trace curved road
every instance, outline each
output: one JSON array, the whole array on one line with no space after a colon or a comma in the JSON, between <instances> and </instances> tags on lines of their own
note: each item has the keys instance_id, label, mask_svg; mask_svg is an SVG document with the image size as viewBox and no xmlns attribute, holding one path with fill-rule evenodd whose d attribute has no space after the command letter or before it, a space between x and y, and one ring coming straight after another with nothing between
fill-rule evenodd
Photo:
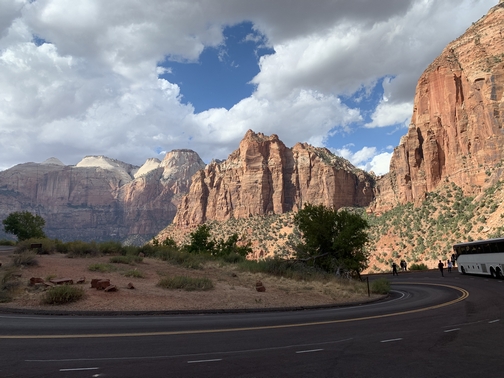
<instances>
[{"instance_id":1,"label":"curved road","mask_svg":"<svg viewBox=\"0 0 504 378\"><path fill-rule=\"evenodd\" d=\"M483 277L459 275L456 271L441 278L438 272L404 274L397 277L389 276L393 289L392 297L386 301L360 306L306 311L237 314L128 317L81 317L0 315L0 377L437 377L460 377L503 376L504 320L500 319L504 311L504 282Z\"/></svg>"}]
</instances>

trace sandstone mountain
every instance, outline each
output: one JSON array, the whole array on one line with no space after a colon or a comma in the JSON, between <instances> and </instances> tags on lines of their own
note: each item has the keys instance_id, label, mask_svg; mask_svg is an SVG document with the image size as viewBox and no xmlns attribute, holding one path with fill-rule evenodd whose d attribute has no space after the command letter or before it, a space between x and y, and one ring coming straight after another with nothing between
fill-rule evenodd
<instances>
[{"instance_id":1,"label":"sandstone mountain","mask_svg":"<svg viewBox=\"0 0 504 378\"><path fill-rule=\"evenodd\" d=\"M267 136L249 130L237 149L223 162L213 161L195 175L188 193L182 200L174 220L174 225L182 227L199 224L210 220L223 221L232 218L244 218L256 215L278 214L298 210L304 203L321 204L335 208L368 206L374 198L374 176L356 168L347 161L332 154L329 150L299 143L288 149L276 135Z\"/></svg>"},{"instance_id":2,"label":"sandstone mountain","mask_svg":"<svg viewBox=\"0 0 504 378\"><path fill-rule=\"evenodd\" d=\"M188 150L176 150L167 153L163 160L149 159L143 166L139 167L102 156L88 156L74 166L66 166L57 159L51 158L40 164L34 163L21 164L0 173L0 219L4 219L10 212L27 210L42 216L46 222L45 229L47 236L64 240L122 240L129 239L138 243L145 242L173 220L180 198L189 189L191 176L205 165L195 152Z\"/></svg>"},{"instance_id":3,"label":"sandstone mountain","mask_svg":"<svg viewBox=\"0 0 504 378\"><path fill-rule=\"evenodd\" d=\"M427 68L418 81L412 117L408 132L394 150L389 173L378 181L376 203L372 206L378 212L390 209L399 204L410 202L420 203L427 193L437 188L440 183L451 182L462 188L466 195L478 194L483 186L498 180L502 173L501 165L504 154L504 136L503 132L504 106L504 5L502 1L489 11L487 15L476 22L460 37L448 45L437 59Z\"/></svg>"}]
</instances>

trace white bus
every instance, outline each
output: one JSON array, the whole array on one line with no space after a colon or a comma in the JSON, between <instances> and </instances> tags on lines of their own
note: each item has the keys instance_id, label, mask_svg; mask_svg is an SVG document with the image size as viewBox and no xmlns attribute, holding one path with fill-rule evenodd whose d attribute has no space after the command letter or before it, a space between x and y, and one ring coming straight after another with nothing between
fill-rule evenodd
<instances>
[{"instance_id":1,"label":"white bus","mask_svg":"<svg viewBox=\"0 0 504 378\"><path fill-rule=\"evenodd\" d=\"M495 278L504 278L504 238L497 238L495 239L482 240L457 244L453 246L454 253L456 254L456 263L458 266L458 271L463 274L467 273L489 275Z\"/></svg>"}]
</instances>

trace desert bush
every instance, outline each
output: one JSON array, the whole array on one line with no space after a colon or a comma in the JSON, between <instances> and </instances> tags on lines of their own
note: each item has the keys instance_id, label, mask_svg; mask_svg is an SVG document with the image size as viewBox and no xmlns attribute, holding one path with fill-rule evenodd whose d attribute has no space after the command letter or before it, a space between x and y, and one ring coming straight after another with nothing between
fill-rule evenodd
<instances>
[{"instance_id":1,"label":"desert bush","mask_svg":"<svg viewBox=\"0 0 504 378\"><path fill-rule=\"evenodd\" d=\"M428 270L428 267L423 263L415 263L410 265L409 270ZM437 259L437 254L436 257L433 259Z\"/></svg>"},{"instance_id":2,"label":"desert bush","mask_svg":"<svg viewBox=\"0 0 504 378\"><path fill-rule=\"evenodd\" d=\"M20 284L17 273L17 269L10 267L11 268L3 269L0 273L0 303L6 303L12 301L13 292Z\"/></svg>"},{"instance_id":3,"label":"desert bush","mask_svg":"<svg viewBox=\"0 0 504 378\"><path fill-rule=\"evenodd\" d=\"M104 263L94 263L96 264L91 264L88 268L88 270L98 272L105 273L115 271L116 269L113 265Z\"/></svg>"},{"instance_id":4,"label":"desert bush","mask_svg":"<svg viewBox=\"0 0 504 378\"><path fill-rule=\"evenodd\" d=\"M117 241L109 241L105 242L102 242L98 244L98 249L101 255L106 255L119 254L123 254L123 247L121 243Z\"/></svg>"},{"instance_id":5,"label":"desert bush","mask_svg":"<svg viewBox=\"0 0 504 378\"><path fill-rule=\"evenodd\" d=\"M379 278L379 279L372 281L370 287L371 292L379 294L387 294L390 290L390 282L385 278Z\"/></svg>"},{"instance_id":6,"label":"desert bush","mask_svg":"<svg viewBox=\"0 0 504 378\"><path fill-rule=\"evenodd\" d=\"M329 273L325 272L314 267L311 267L304 264L289 260L283 260L275 258L273 259L268 259L256 261L252 260L245 260L238 263L238 268L243 271L247 271L253 273L266 273L275 276L298 280L303 280L307 281L314 280L322 280L332 277Z\"/></svg>"},{"instance_id":7,"label":"desert bush","mask_svg":"<svg viewBox=\"0 0 504 378\"><path fill-rule=\"evenodd\" d=\"M90 242L90 243L77 240L67 243L68 250L67 257L86 257L91 256L95 257L100 255L99 248L95 242Z\"/></svg>"},{"instance_id":8,"label":"desert bush","mask_svg":"<svg viewBox=\"0 0 504 378\"><path fill-rule=\"evenodd\" d=\"M205 255L199 254L194 254L176 249L169 247L165 247L159 246L155 254L155 257L160 259L163 261L167 261L173 264L179 265L189 269L202 269L202 264L206 261Z\"/></svg>"},{"instance_id":9,"label":"desert bush","mask_svg":"<svg viewBox=\"0 0 504 378\"><path fill-rule=\"evenodd\" d=\"M34 266L38 265L38 261L36 258L37 254L32 252L21 252L23 253L15 254L13 257L13 262L14 266L18 267L25 266Z\"/></svg>"},{"instance_id":10,"label":"desert bush","mask_svg":"<svg viewBox=\"0 0 504 378\"><path fill-rule=\"evenodd\" d=\"M246 259L245 257L239 254L235 253L230 253L230 254L222 256L220 259L226 263L235 264L245 261Z\"/></svg>"},{"instance_id":11,"label":"desert bush","mask_svg":"<svg viewBox=\"0 0 504 378\"><path fill-rule=\"evenodd\" d=\"M17 254L32 250L31 249L31 244L41 244L43 247L33 250L34 253L43 254L48 254L56 252L56 245L55 241L50 239L44 238L32 238L18 242L15 249L14 248L14 253Z\"/></svg>"},{"instance_id":12,"label":"desert bush","mask_svg":"<svg viewBox=\"0 0 504 378\"><path fill-rule=\"evenodd\" d=\"M185 276L178 276L173 278L169 277L162 278L158 283L157 286L168 289L182 289L186 291L205 291L213 289L213 284L211 280L207 278L193 278Z\"/></svg>"},{"instance_id":13,"label":"desert bush","mask_svg":"<svg viewBox=\"0 0 504 378\"><path fill-rule=\"evenodd\" d=\"M14 246L16 243L14 241L5 239L0 239L0 245L5 246Z\"/></svg>"},{"instance_id":14,"label":"desert bush","mask_svg":"<svg viewBox=\"0 0 504 378\"><path fill-rule=\"evenodd\" d=\"M51 288L46 292L42 299L42 303L44 304L59 305L74 302L84 297L84 290L80 287L69 285L60 285Z\"/></svg>"},{"instance_id":15,"label":"desert bush","mask_svg":"<svg viewBox=\"0 0 504 378\"><path fill-rule=\"evenodd\" d=\"M143 261L143 258L139 256L130 255L126 255L124 256L114 256L109 259L110 264L111 263L127 264L131 265L135 263L139 263Z\"/></svg>"},{"instance_id":16,"label":"desert bush","mask_svg":"<svg viewBox=\"0 0 504 378\"><path fill-rule=\"evenodd\" d=\"M128 277L137 278L145 278L145 274L142 272L135 269L136 270L130 270L125 272L124 275L124 276Z\"/></svg>"}]
</instances>

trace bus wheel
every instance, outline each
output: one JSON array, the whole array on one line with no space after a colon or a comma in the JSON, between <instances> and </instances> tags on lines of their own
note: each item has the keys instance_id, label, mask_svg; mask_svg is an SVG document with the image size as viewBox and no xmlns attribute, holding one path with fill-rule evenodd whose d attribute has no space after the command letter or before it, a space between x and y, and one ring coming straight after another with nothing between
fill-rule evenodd
<instances>
[{"instance_id":1,"label":"bus wheel","mask_svg":"<svg viewBox=\"0 0 504 378\"><path fill-rule=\"evenodd\" d=\"M461 267L461 271L463 275L464 274L465 276L466 272L465 269L462 265Z\"/></svg>"},{"instance_id":2,"label":"bus wheel","mask_svg":"<svg viewBox=\"0 0 504 378\"><path fill-rule=\"evenodd\" d=\"M491 268L490 269L490 274L492 278L496 278L496 273L493 267Z\"/></svg>"},{"instance_id":3,"label":"bus wheel","mask_svg":"<svg viewBox=\"0 0 504 378\"><path fill-rule=\"evenodd\" d=\"M504 277L501 270L498 268L497 267L496 276L499 279L503 279Z\"/></svg>"}]
</instances>

